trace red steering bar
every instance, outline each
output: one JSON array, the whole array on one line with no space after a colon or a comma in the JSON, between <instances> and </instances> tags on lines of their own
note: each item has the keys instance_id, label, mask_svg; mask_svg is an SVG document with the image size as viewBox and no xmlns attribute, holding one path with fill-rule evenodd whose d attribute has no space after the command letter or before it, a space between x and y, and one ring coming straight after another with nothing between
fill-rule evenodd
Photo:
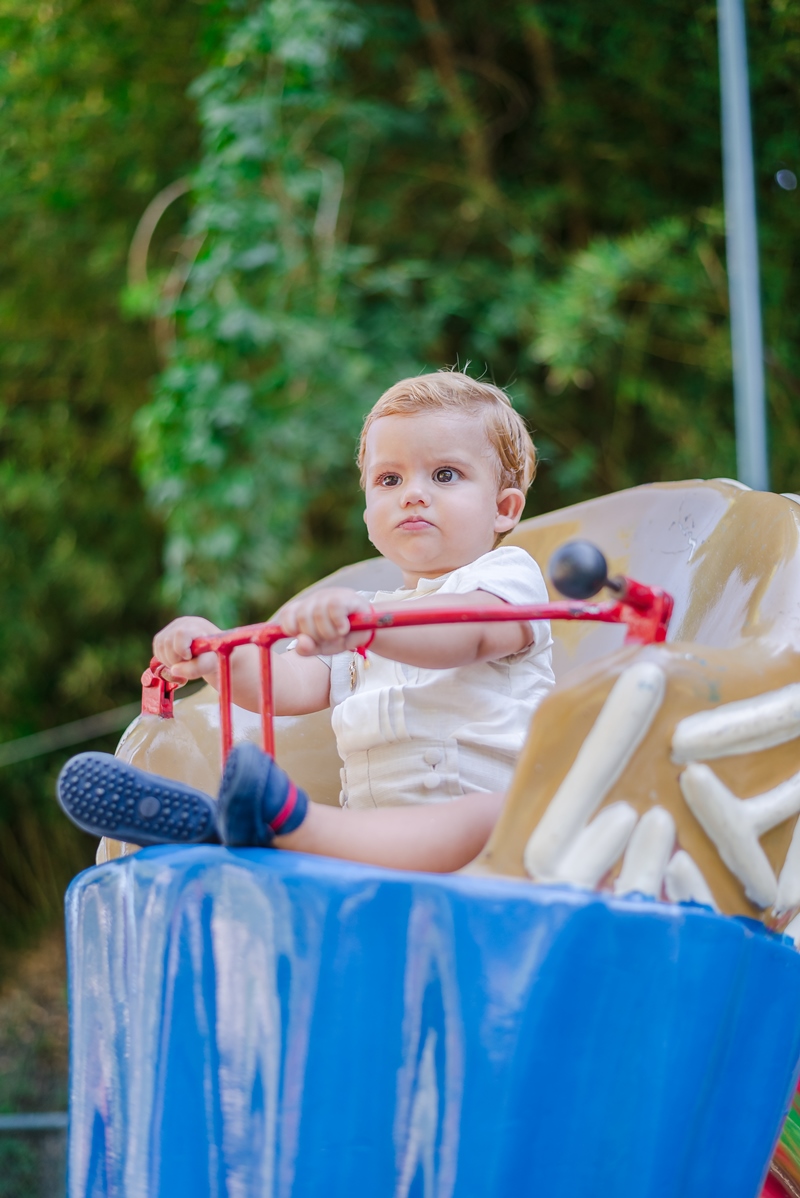
<instances>
[{"instance_id":1,"label":"red steering bar","mask_svg":"<svg viewBox=\"0 0 800 1198\"><path fill-rule=\"evenodd\" d=\"M673 606L672 597L663 590L647 587L631 579L621 578L613 582L619 598L613 601L597 604L571 601L519 606L510 605L427 610L414 604L395 610L353 615L350 620L351 631L362 631L450 623L482 623L500 621L531 621L551 619L627 624L626 643L648 644L664 642ZM236 647L252 643L260 648L260 681L263 748L274 757L273 702L271 660L271 646L286 635L278 624L259 623L194 639L191 646L193 657L209 651L216 653L219 661L219 685L222 756L224 761L232 746L233 736L231 702L230 655ZM168 718L173 716L173 693L181 684L170 679L163 664L154 659L142 677L142 712Z\"/></svg>"}]
</instances>

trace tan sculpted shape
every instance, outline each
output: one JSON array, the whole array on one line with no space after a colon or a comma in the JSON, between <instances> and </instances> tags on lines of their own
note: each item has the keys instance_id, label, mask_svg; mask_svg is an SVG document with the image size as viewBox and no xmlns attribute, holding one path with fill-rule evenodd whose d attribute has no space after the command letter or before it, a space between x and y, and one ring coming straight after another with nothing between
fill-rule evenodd
<instances>
[{"instance_id":1,"label":"tan sculpted shape","mask_svg":"<svg viewBox=\"0 0 800 1198\"><path fill-rule=\"evenodd\" d=\"M535 715L504 812L484 853L471 869L520 877L538 875L537 849L575 780L588 807L587 792L594 787L593 820L622 805L636 813L624 844L597 884L603 889L631 892L630 877L640 875L647 889L672 900L712 901L722 912L746 914L783 928L800 905L800 834L792 841L800 802L800 602L799 505L789 498L751 492L720 482L642 487L532 521L518 531L517 540L542 561L560 541L579 534L610 550L611 567L671 591L677 601L668 645L603 653L611 638L589 626L567 642L554 625L559 657L556 688ZM626 713L609 707L612 690L646 664L665 678L663 700L631 755L617 752L619 770L606 786L615 748L610 738L624 739ZM560 863L549 863L554 878L569 872L570 855L593 824L569 830ZM644 821L656 811L663 813L649 829Z\"/></svg>"}]
</instances>

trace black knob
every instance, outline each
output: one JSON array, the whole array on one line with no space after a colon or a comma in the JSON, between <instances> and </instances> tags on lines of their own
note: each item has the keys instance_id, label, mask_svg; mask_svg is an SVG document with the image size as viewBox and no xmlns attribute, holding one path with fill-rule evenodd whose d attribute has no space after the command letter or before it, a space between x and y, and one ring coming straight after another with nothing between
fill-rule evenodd
<instances>
[{"instance_id":1,"label":"black knob","mask_svg":"<svg viewBox=\"0 0 800 1198\"><path fill-rule=\"evenodd\" d=\"M588 541L576 540L562 545L552 556L549 563L550 578L554 586L560 593L568 598L578 600L587 599L596 594L608 581L608 572L607 561L598 547Z\"/></svg>"}]
</instances>

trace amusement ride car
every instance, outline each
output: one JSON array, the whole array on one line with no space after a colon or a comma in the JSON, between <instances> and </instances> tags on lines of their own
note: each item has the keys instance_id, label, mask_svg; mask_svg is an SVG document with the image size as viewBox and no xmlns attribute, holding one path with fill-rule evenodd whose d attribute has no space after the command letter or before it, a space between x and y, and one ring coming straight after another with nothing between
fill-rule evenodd
<instances>
[{"instance_id":1,"label":"amusement ride car","mask_svg":"<svg viewBox=\"0 0 800 1198\"><path fill-rule=\"evenodd\" d=\"M454 876L407 873L296 853L206 846L150 848L102 842L96 867L74 881L67 901L72 1031L69 1198L194 1195L469 1198L610 1195L620 1198L735 1198L800 1193L800 1155L794 1109L765 1179L800 1068L800 958L793 944L800 921L800 501L717 480L643 486L527 521L508 539L552 565L551 581L569 596L543 608L431 613L427 619L552 618L557 686L538 708L499 822L479 859ZM234 630L193 646L226 657L237 643L262 645L264 718L231 707L223 667L220 699L207 687L173 704L173 688L156 662L145 672L143 713L124 735L117 753L128 762L215 793L222 758L235 740L258 740L317 801L336 801L339 763L326 715L271 720L268 662L280 629L268 624ZM392 566L377 558L339 572L335 580L367 591L392 585ZM380 614L381 627L427 618L415 610ZM612 600L585 603L606 584Z\"/></svg>"}]
</instances>

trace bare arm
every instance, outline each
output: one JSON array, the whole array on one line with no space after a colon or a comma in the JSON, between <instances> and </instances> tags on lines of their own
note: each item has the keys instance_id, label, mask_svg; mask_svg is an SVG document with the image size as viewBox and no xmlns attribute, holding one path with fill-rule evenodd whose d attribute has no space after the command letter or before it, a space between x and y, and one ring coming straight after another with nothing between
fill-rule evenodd
<instances>
[{"instance_id":1,"label":"bare arm","mask_svg":"<svg viewBox=\"0 0 800 1198\"><path fill-rule=\"evenodd\" d=\"M438 669L451 668L487 660L498 660L526 648L533 640L530 623L509 622L489 624L445 624L378 631L369 649L378 654L409 665ZM480 607L503 607L506 601L486 591L475 591L470 593L435 595L410 601L410 605L427 608ZM375 610L391 609L392 603L375 604Z\"/></svg>"},{"instance_id":2,"label":"bare arm","mask_svg":"<svg viewBox=\"0 0 800 1198\"><path fill-rule=\"evenodd\" d=\"M329 705L330 671L317 657L354 649L369 639L369 633L349 633L349 615L372 610L367 600L357 592L339 588L325 588L286 605L276 617L287 635L297 637L297 649L273 656L273 690L277 715L300 715L324 709ZM531 641L531 625L525 621L490 624L460 624L378 630L369 648L377 654L406 664L433 669L453 668L485 660L497 660L525 648ZM210 653L191 658L191 642L196 637L212 635L221 630L201 617L180 617L156 635L153 644L154 655L168 666L170 673L176 680L187 681L202 678L219 690L217 655ZM232 697L237 705L257 712L260 708L259 653L255 646L239 646L231 656ZM465 594L436 595L412 601L416 605L431 608L501 606L505 601L487 592L476 591ZM377 605L376 610L392 609L392 602Z\"/></svg>"},{"instance_id":3,"label":"bare arm","mask_svg":"<svg viewBox=\"0 0 800 1198\"><path fill-rule=\"evenodd\" d=\"M436 669L452 668L485 660L497 660L527 647L532 641L531 624L510 622L488 624L446 624L378 631L370 644L370 650L382 656L411 665ZM331 588L313 593L286 606L279 615L286 634L297 635L297 655L328 654L353 649L369 639L369 633L349 633L349 616L357 612L369 613L370 605L359 593L341 588ZM432 608L504 606L503 600L487 592L476 591L463 594L434 595L410 601L405 606ZM388 610L397 605L387 602L375 605L375 611Z\"/></svg>"},{"instance_id":4,"label":"bare arm","mask_svg":"<svg viewBox=\"0 0 800 1198\"><path fill-rule=\"evenodd\" d=\"M282 653L272 653L272 677L275 712L278 716L301 715L323 710L329 706L330 670L317 656L303 657L292 649ZM242 646L233 651L231 662L231 674L233 702L252 711L260 711L260 673L259 650L254 646Z\"/></svg>"},{"instance_id":5,"label":"bare arm","mask_svg":"<svg viewBox=\"0 0 800 1198\"><path fill-rule=\"evenodd\" d=\"M387 807L374 810L343 810L311 802L305 820L293 833L275 838L275 847L362 862L388 868L428 872L451 872L465 866L479 854L487 841L502 808L504 794L470 794L447 803L408 807Z\"/></svg>"},{"instance_id":6,"label":"bare arm","mask_svg":"<svg viewBox=\"0 0 800 1198\"><path fill-rule=\"evenodd\" d=\"M299 715L321 710L329 706L330 670L316 657L304 657L291 650L285 653L272 655L273 687L276 714L281 715ZM209 621L199 617L180 617L156 635L153 644L154 655L168 666L170 675L179 681L189 681L201 678L219 690L218 661L215 653L206 653L192 659L191 642L195 637L215 635L220 630ZM239 706L255 711L260 710L260 675L259 652L255 646L246 645L236 648L231 657L232 700Z\"/></svg>"}]
</instances>

